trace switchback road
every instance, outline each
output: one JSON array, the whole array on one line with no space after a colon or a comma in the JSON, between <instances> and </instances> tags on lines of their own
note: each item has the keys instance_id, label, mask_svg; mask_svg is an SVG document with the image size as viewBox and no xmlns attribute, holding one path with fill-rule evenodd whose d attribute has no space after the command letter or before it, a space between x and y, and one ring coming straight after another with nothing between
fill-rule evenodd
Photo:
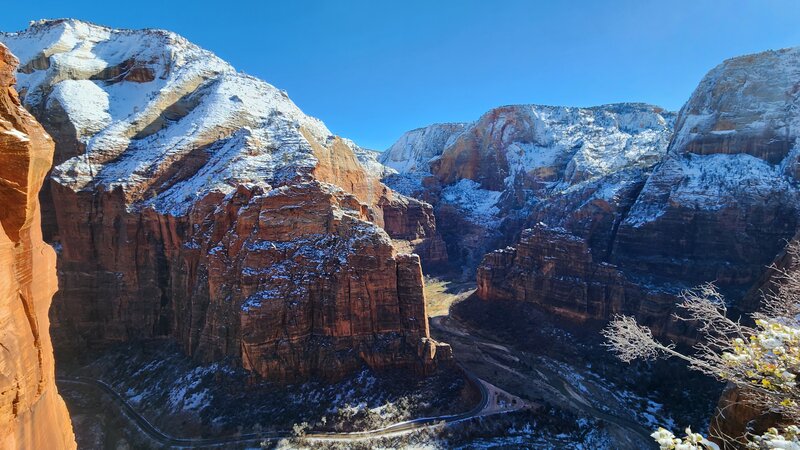
<instances>
[{"instance_id":1,"label":"switchback road","mask_svg":"<svg viewBox=\"0 0 800 450\"><path fill-rule=\"evenodd\" d=\"M320 441L334 441L343 442L395 436L445 423L453 423L477 417L513 411L528 407L527 403L510 395L464 370L467 377L480 391L481 401L469 411L459 414L419 418L392 424L381 428L357 432L342 433L328 432L310 432L303 435L304 439ZM122 414L133 426L152 440L165 448L210 448L227 446L237 444L245 445L296 437L292 431L258 432L215 438L183 438L172 436L164 432L142 415L123 397L108 384L100 380L83 377L63 377L56 380L60 386L81 386L96 389L109 398Z\"/></svg>"}]
</instances>

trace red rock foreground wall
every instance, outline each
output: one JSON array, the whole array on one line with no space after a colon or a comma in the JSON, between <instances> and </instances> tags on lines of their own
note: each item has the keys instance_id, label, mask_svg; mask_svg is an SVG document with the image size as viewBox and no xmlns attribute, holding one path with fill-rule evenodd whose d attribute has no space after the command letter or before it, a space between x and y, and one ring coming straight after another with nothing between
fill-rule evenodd
<instances>
[{"instance_id":1,"label":"red rock foreground wall","mask_svg":"<svg viewBox=\"0 0 800 450\"><path fill-rule=\"evenodd\" d=\"M120 192L76 192L52 183L62 247L58 273L63 287L54 306L54 334L60 337L65 353L121 341L158 336L174 336L188 353L207 363L230 357L269 380L292 382L310 377L336 378L356 370L363 362L376 369L400 367L426 374L440 358L449 359L449 348L429 339L419 257L397 254L387 233L369 221L370 210L351 194L316 181L288 185L268 192L240 186L233 196L211 194L194 205L187 216L162 215L150 209L129 213Z\"/></svg>"},{"instance_id":2,"label":"red rock foreground wall","mask_svg":"<svg viewBox=\"0 0 800 450\"><path fill-rule=\"evenodd\" d=\"M57 288L54 250L42 241L38 192L52 161L54 143L35 120L21 107L15 91L13 71L17 62L4 46L0 46L0 449L75 449L76 445L67 410L55 387L53 353L49 333L48 311L52 296Z\"/></svg>"}]
</instances>

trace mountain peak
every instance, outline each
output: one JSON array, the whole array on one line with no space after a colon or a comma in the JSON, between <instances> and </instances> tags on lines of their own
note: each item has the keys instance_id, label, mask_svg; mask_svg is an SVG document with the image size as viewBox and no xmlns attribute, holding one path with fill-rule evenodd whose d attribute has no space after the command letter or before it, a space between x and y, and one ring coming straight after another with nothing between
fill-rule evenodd
<instances>
[{"instance_id":1,"label":"mountain peak","mask_svg":"<svg viewBox=\"0 0 800 450\"><path fill-rule=\"evenodd\" d=\"M285 92L259 79L239 73L229 64L176 34L160 30L118 30L72 19L38 21L22 32L0 34L0 38L21 60L17 84L27 108L44 113L52 121L65 120L73 124L74 133L59 140L53 177L56 182L76 190L89 189L101 184L107 190L121 188L132 204L146 200L161 210L181 212L190 204L187 200L215 191L229 193L238 182L268 184L294 177L307 177L317 162L310 139L324 146L332 142L332 133L318 120L305 115L288 97ZM189 178L174 176L164 180L153 175L160 173L182 172L176 167L188 158L219 164L216 168L209 166Z\"/></svg>"}]
</instances>

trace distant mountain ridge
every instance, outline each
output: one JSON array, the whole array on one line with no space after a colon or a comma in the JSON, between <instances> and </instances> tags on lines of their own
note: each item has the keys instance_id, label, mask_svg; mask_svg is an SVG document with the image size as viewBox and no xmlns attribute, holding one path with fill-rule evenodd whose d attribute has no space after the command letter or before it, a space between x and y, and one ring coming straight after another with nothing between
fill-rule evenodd
<instances>
[{"instance_id":1,"label":"distant mountain ridge","mask_svg":"<svg viewBox=\"0 0 800 450\"><path fill-rule=\"evenodd\" d=\"M799 155L800 111L800 47L730 58L709 72L678 115L650 105L632 103L583 108L519 105L494 108L475 121L444 133L438 125L407 132L380 159L400 172L383 178L390 187L432 203L451 261L461 261L467 278L478 265L478 294L484 298L528 299L558 314L580 320L603 320L619 312L639 315L657 331L678 336L687 330L667 319L681 290L706 281L715 281L734 298L741 299L797 230L800 211ZM746 300L743 309L755 307Z\"/></svg>"},{"instance_id":2,"label":"distant mountain ridge","mask_svg":"<svg viewBox=\"0 0 800 450\"><path fill-rule=\"evenodd\" d=\"M643 181L647 171L664 157L676 115L655 106L637 103L624 103L587 108L522 105L505 106L490 110L471 124L438 124L408 132L382 155L381 161L400 172L384 178L384 182L397 191L423 199L433 204L451 256L473 270L487 251L512 242L525 223L534 223L531 218L548 213L561 227L570 219L570 208L579 209L593 200L618 208L617 194ZM541 211L559 203L560 211Z\"/></svg>"}]
</instances>

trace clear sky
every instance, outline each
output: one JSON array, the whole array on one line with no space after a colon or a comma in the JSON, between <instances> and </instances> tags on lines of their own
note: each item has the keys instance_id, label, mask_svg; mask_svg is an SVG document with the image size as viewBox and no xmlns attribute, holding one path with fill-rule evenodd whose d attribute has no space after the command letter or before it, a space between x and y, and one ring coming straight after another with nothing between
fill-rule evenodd
<instances>
[{"instance_id":1,"label":"clear sky","mask_svg":"<svg viewBox=\"0 0 800 450\"><path fill-rule=\"evenodd\" d=\"M352 139L364 147L383 150L405 131L435 122L472 121L493 107L521 103L585 106L624 101L643 101L678 110L704 74L725 58L764 50L800 45L800 0L577 1L471 0L438 1L434 0L217 1L138 0L134 1L22 0L5 2L0 15L0 31L15 31L25 28L30 19L72 17L120 28L162 28L172 30L219 55L241 70L285 90L304 111L323 120L333 132Z\"/></svg>"}]
</instances>

